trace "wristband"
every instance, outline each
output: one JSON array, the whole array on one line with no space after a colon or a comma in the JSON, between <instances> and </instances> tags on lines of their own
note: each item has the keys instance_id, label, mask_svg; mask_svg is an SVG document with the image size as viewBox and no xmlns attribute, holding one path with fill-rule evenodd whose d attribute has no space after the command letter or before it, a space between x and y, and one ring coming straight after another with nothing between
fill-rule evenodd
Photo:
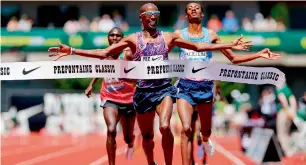
<instances>
[{"instance_id":1,"label":"wristband","mask_svg":"<svg viewBox=\"0 0 306 165\"><path fill-rule=\"evenodd\" d=\"M75 48L72 48L71 46L70 55L75 55Z\"/></svg>"}]
</instances>

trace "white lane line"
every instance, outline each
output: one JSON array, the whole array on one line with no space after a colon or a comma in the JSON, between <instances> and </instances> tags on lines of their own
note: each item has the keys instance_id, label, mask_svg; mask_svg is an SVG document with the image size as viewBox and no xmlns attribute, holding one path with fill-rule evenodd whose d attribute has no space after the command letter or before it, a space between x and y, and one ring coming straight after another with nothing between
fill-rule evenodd
<instances>
[{"instance_id":1,"label":"white lane line","mask_svg":"<svg viewBox=\"0 0 306 165\"><path fill-rule=\"evenodd\" d=\"M91 148L97 145L97 144L95 145L91 145L90 147L87 145L79 147L81 146L79 146L66 148L56 152L54 152L40 156L18 163L15 165L31 165L37 163L54 158L55 157L61 156L72 153L81 151L87 149Z\"/></svg>"},{"instance_id":2,"label":"white lane line","mask_svg":"<svg viewBox=\"0 0 306 165\"><path fill-rule=\"evenodd\" d=\"M108 157L107 154L105 155L91 163L88 165L100 165L108 161ZM126 147L122 147L116 150L116 156L120 155L124 153L125 153L125 151Z\"/></svg>"},{"instance_id":3,"label":"white lane line","mask_svg":"<svg viewBox=\"0 0 306 165\"><path fill-rule=\"evenodd\" d=\"M215 144L215 149L222 154L227 158L232 161L235 165L246 165L243 161L234 155L229 151L224 148L219 144L215 141L213 139L214 146Z\"/></svg>"}]
</instances>

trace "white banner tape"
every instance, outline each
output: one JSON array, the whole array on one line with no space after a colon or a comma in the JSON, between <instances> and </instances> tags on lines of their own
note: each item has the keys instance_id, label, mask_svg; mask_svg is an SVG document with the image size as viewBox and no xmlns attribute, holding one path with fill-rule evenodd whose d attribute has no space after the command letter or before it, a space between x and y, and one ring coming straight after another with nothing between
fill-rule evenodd
<instances>
[{"instance_id":1,"label":"white banner tape","mask_svg":"<svg viewBox=\"0 0 306 165\"><path fill-rule=\"evenodd\" d=\"M182 78L195 78L199 79L203 78L212 80L216 80L252 84L267 84L280 85L284 83L285 79L285 74L276 68L266 67L250 67L233 65L210 63L198 61L177 60L163 61L154 61L150 62L136 61L108 60L98 60L96 61L52 61L30 62L23 62L1 63L1 68L0 72L1 80L22 80L45 79L56 79L79 78L110 77L117 78L140 79L156 79L177 77Z\"/></svg>"}]
</instances>

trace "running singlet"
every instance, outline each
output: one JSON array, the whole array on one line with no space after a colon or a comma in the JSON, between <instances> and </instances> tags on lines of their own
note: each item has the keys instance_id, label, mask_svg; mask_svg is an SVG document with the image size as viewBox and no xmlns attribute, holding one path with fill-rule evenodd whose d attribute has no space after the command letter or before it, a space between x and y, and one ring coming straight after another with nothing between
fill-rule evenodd
<instances>
[{"instance_id":1,"label":"running singlet","mask_svg":"<svg viewBox=\"0 0 306 165\"><path fill-rule=\"evenodd\" d=\"M162 31L157 31L158 35L158 36L155 42L150 42L146 43L143 39L143 34L142 32L138 32L137 34L136 52L134 56L134 61L155 61L159 60L160 61L164 60L168 60L168 47L165 42ZM136 84L138 88L153 88L162 86L168 84L170 84L172 80L171 78L165 78L167 79L149 80L137 80Z\"/></svg>"},{"instance_id":2,"label":"running singlet","mask_svg":"<svg viewBox=\"0 0 306 165\"><path fill-rule=\"evenodd\" d=\"M287 102L290 107L290 105L289 98L293 95L292 90L287 86L289 85L286 85L281 88L280 89L276 88L276 96L277 96L282 93L283 94L285 95L286 99ZM277 110L280 111L283 109L283 108L279 100L279 99L276 100L277 104Z\"/></svg>"},{"instance_id":3,"label":"running singlet","mask_svg":"<svg viewBox=\"0 0 306 165\"><path fill-rule=\"evenodd\" d=\"M201 52L197 52L195 51L182 48L180 48L180 52L179 57L181 60L197 60L207 62L211 62L212 54L212 52L211 51ZM195 43L200 42L212 43L211 42L209 34L209 30L203 27L202 29L203 33L203 36L200 38L189 38L188 32L188 28L185 28L181 30L182 36L183 39L188 40ZM188 80L201 81L209 81L211 80L203 79L190 79Z\"/></svg>"},{"instance_id":4,"label":"running singlet","mask_svg":"<svg viewBox=\"0 0 306 165\"><path fill-rule=\"evenodd\" d=\"M104 78L104 80L103 80L100 92L100 96L101 100L109 100L118 103L125 104L129 104L133 103L133 97L135 89L134 83L131 81L117 78ZM126 51L124 51L120 54L119 58L120 60L124 60L124 52Z\"/></svg>"}]
</instances>

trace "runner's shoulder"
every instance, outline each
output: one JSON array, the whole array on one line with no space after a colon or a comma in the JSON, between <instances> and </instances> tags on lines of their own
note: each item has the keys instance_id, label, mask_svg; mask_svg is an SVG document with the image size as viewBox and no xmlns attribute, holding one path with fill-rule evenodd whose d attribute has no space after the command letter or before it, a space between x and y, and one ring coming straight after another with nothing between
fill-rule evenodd
<instances>
[{"instance_id":1,"label":"runner's shoulder","mask_svg":"<svg viewBox=\"0 0 306 165\"><path fill-rule=\"evenodd\" d=\"M165 38L169 39L173 39L180 38L180 32L176 30L177 31L171 32L163 32Z\"/></svg>"},{"instance_id":2,"label":"runner's shoulder","mask_svg":"<svg viewBox=\"0 0 306 165\"><path fill-rule=\"evenodd\" d=\"M207 28L210 35L217 35L217 32L211 29Z\"/></svg>"},{"instance_id":3,"label":"runner's shoulder","mask_svg":"<svg viewBox=\"0 0 306 165\"><path fill-rule=\"evenodd\" d=\"M217 32L211 29L208 29L209 34L211 37L212 42L219 42L220 41L220 37L218 36Z\"/></svg>"},{"instance_id":4,"label":"runner's shoulder","mask_svg":"<svg viewBox=\"0 0 306 165\"><path fill-rule=\"evenodd\" d=\"M181 34L181 30L180 29L176 29L173 33L180 36Z\"/></svg>"},{"instance_id":5,"label":"runner's shoulder","mask_svg":"<svg viewBox=\"0 0 306 165\"><path fill-rule=\"evenodd\" d=\"M131 48L129 47L127 47L122 51L126 52L127 51L131 51Z\"/></svg>"},{"instance_id":6,"label":"runner's shoulder","mask_svg":"<svg viewBox=\"0 0 306 165\"><path fill-rule=\"evenodd\" d=\"M130 34L122 39L124 41L131 42L135 43L137 38L137 37L136 33L131 33L133 34Z\"/></svg>"}]
</instances>

